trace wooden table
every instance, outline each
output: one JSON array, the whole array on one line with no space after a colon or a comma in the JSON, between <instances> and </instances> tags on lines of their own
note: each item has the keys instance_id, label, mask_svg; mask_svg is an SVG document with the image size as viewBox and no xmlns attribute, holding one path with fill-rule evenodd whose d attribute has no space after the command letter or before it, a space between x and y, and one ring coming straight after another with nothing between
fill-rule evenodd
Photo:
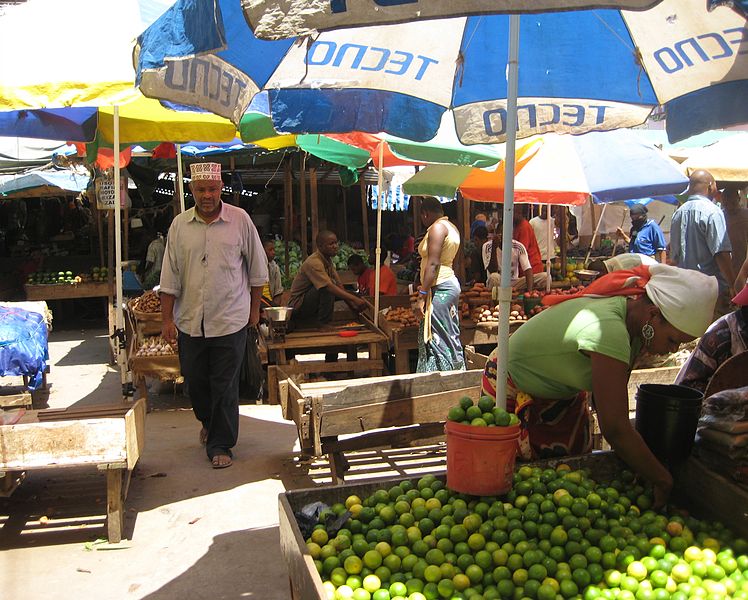
<instances>
[{"instance_id":1,"label":"wooden table","mask_svg":"<svg viewBox=\"0 0 748 600\"><path fill-rule=\"evenodd\" d=\"M372 376L382 375L384 371L384 363L381 356L388 339L386 335L365 318L357 336L345 338L338 335L343 329L343 323L333 323L323 328L300 328L286 335L284 341L265 339L268 356L268 400L270 404L279 404L278 388L278 370L281 366L285 375L302 377L311 373L338 373L350 371L367 373ZM286 350L291 350L298 354L318 354L337 348L348 348L361 345L367 346L368 358L363 360L330 362L316 360L293 364L287 359Z\"/></svg>"},{"instance_id":2,"label":"wooden table","mask_svg":"<svg viewBox=\"0 0 748 600\"><path fill-rule=\"evenodd\" d=\"M20 418L13 424L0 426L0 495L9 496L22 480L26 470L89 466L105 471L107 484L107 530L109 542L114 543L121 541L124 515L124 504L132 471L143 449L144 441L145 401L141 399L133 404L102 405L76 408L36 410L19 412Z\"/></svg>"}]
</instances>

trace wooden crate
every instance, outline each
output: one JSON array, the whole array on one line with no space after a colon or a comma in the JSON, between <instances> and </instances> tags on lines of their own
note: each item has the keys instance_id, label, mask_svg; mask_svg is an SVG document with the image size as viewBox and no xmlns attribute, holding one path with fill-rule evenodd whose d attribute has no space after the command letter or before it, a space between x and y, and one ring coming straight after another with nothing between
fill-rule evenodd
<instances>
[{"instance_id":1,"label":"wooden crate","mask_svg":"<svg viewBox=\"0 0 748 600\"><path fill-rule=\"evenodd\" d=\"M343 480L346 468L343 452L357 449L389 446L406 445L416 439L443 437L443 424L449 409L463 396L478 398L482 371L456 371L380 377L333 382L297 384L288 377L282 380L280 398L284 418L295 422L302 450L315 456L328 455L334 480ZM416 426L400 434L392 431L376 432L373 429ZM354 438L338 441L338 435L357 434Z\"/></svg>"},{"instance_id":2,"label":"wooden crate","mask_svg":"<svg viewBox=\"0 0 748 600\"><path fill-rule=\"evenodd\" d=\"M360 483L352 483L289 491L279 494L279 524L281 551L287 566L292 600L323 600L327 598L320 578L294 515L311 502L320 501L330 505L336 502L343 502L350 494L365 498L378 489L387 489L406 479L415 484L418 478L395 477ZM748 536L748 492L711 473L695 460L691 459L675 474L676 482L673 497L703 518L719 519L741 535ZM577 457L568 457L532 463L542 467L552 467L561 462L568 464L574 469L585 468L590 470L592 477L602 481L613 479L625 465L611 452L600 452ZM445 474L440 474L439 478L445 481Z\"/></svg>"},{"instance_id":3,"label":"wooden crate","mask_svg":"<svg viewBox=\"0 0 748 600\"><path fill-rule=\"evenodd\" d=\"M395 374L406 374L411 372L409 365L409 351L418 349L418 340L419 326L410 326L406 327L394 322L387 321L384 311L380 311L379 318L379 326L387 336L395 359Z\"/></svg>"},{"instance_id":4,"label":"wooden crate","mask_svg":"<svg viewBox=\"0 0 748 600\"><path fill-rule=\"evenodd\" d=\"M121 541L124 512L124 504L131 474L144 448L145 402L142 398L133 404L91 406L76 408L27 411L14 425L0 426L0 469L5 496L13 492L14 484L22 479L21 474L29 470L70 467L91 466L107 472L107 529L109 541L115 543Z\"/></svg>"}]
</instances>

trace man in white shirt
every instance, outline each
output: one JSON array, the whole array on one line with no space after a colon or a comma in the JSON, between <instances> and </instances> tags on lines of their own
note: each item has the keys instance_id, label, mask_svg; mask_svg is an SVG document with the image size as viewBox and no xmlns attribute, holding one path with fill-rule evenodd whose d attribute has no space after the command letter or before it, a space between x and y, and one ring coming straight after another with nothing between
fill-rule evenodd
<instances>
[{"instance_id":1,"label":"man in white shirt","mask_svg":"<svg viewBox=\"0 0 748 600\"><path fill-rule=\"evenodd\" d=\"M550 258L555 257L555 239L556 235L555 228L555 223L551 223L551 235L549 240L548 231L548 207L544 205L541 208L540 214L528 220L533 229L537 241L541 256L541 260L545 262Z\"/></svg>"},{"instance_id":2,"label":"man in white shirt","mask_svg":"<svg viewBox=\"0 0 748 600\"><path fill-rule=\"evenodd\" d=\"M502 240L501 225L497 225L496 232L482 247L482 256L487 275L486 285L489 289L500 286L500 271L502 259ZM511 278L511 286L516 289L526 289L532 292L534 285L534 279L528 255L524 245L517 241L512 239Z\"/></svg>"},{"instance_id":3,"label":"man in white shirt","mask_svg":"<svg viewBox=\"0 0 748 600\"><path fill-rule=\"evenodd\" d=\"M191 188L196 206L176 216L170 227L160 280L162 311L162 337L173 346L178 342L181 371L186 381L195 416L201 422L200 441L206 444L207 455L214 469L232 465L232 447L237 443L239 418L238 403L240 370L246 347L247 326L256 326L259 321L260 303L263 286L268 279L267 258L255 227L245 210L221 202L222 179L219 163L199 163L191 165Z\"/></svg>"}]
</instances>

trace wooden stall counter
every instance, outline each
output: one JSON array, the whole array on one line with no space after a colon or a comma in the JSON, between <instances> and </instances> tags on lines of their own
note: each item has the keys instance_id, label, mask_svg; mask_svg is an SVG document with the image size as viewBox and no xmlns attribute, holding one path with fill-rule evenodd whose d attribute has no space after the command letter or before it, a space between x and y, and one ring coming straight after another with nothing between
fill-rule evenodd
<instances>
[{"instance_id":1,"label":"wooden stall counter","mask_svg":"<svg viewBox=\"0 0 748 600\"><path fill-rule=\"evenodd\" d=\"M40 285L28 284L24 285L27 300L34 301L43 300L47 301L56 300L101 297L112 297L114 294L114 283L106 282L83 282L76 284L38 284Z\"/></svg>"},{"instance_id":2,"label":"wooden stall counter","mask_svg":"<svg viewBox=\"0 0 748 600\"><path fill-rule=\"evenodd\" d=\"M358 372L373 376L383 375L384 363L381 357L388 340L387 336L363 316L359 322L345 322L335 321L321 328L299 328L285 334L285 339L281 340L270 337L265 339L268 357L268 400L270 404L279 404L279 374L278 369L282 367L284 375L302 379L312 373L324 374L329 373ZM368 352L368 359L331 362L312 360L292 363L286 354L287 350L299 355L324 353L337 349L343 351L365 345Z\"/></svg>"},{"instance_id":3,"label":"wooden stall counter","mask_svg":"<svg viewBox=\"0 0 748 600\"><path fill-rule=\"evenodd\" d=\"M109 542L114 543L121 542L125 501L132 471L142 452L144 444L145 401L141 399L132 404L88 406L78 408L17 411L14 419L5 414L4 425L0 426L0 495L9 496L21 481L27 470L90 466L106 472L107 486L107 530Z\"/></svg>"}]
</instances>

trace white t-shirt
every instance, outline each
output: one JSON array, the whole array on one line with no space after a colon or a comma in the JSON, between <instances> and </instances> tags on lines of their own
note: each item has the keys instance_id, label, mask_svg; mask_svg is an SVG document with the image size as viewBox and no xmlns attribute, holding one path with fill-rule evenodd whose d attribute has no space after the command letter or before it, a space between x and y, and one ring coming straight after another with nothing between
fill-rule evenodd
<instances>
[{"instance_id":1,"label":"white t-shirt","mask_svg":"<svg viewBox=\"0 0 748 600\"><path fill-rule=\"evenodd\" d=\"M528 254L524 245L518 241L512 239L511 279L513 283L517 281L523 276L525 271L531 268ZM487 270L491 258L491 254L493 247L493 243L490 239L482 246L482 254L484 266ZM498 272L500 272L502 257L502 251L500 247L496 250L498 265Z\"/></svg>"},{"instance_id":2,"label":"white t-shirt","mask_svg":"<svg viewBox=\"0 0 748 600\"><path fill-rule=\"evenodd\" d=\"M534 216L529 222L532 227L536 237L541 256L541 260L547 260L550 254L555 254L555 228L552 224L551 234L552 238L549 245L548 240L548 220L540 218L540 216Z\"/></svg>"}]
</instances>

